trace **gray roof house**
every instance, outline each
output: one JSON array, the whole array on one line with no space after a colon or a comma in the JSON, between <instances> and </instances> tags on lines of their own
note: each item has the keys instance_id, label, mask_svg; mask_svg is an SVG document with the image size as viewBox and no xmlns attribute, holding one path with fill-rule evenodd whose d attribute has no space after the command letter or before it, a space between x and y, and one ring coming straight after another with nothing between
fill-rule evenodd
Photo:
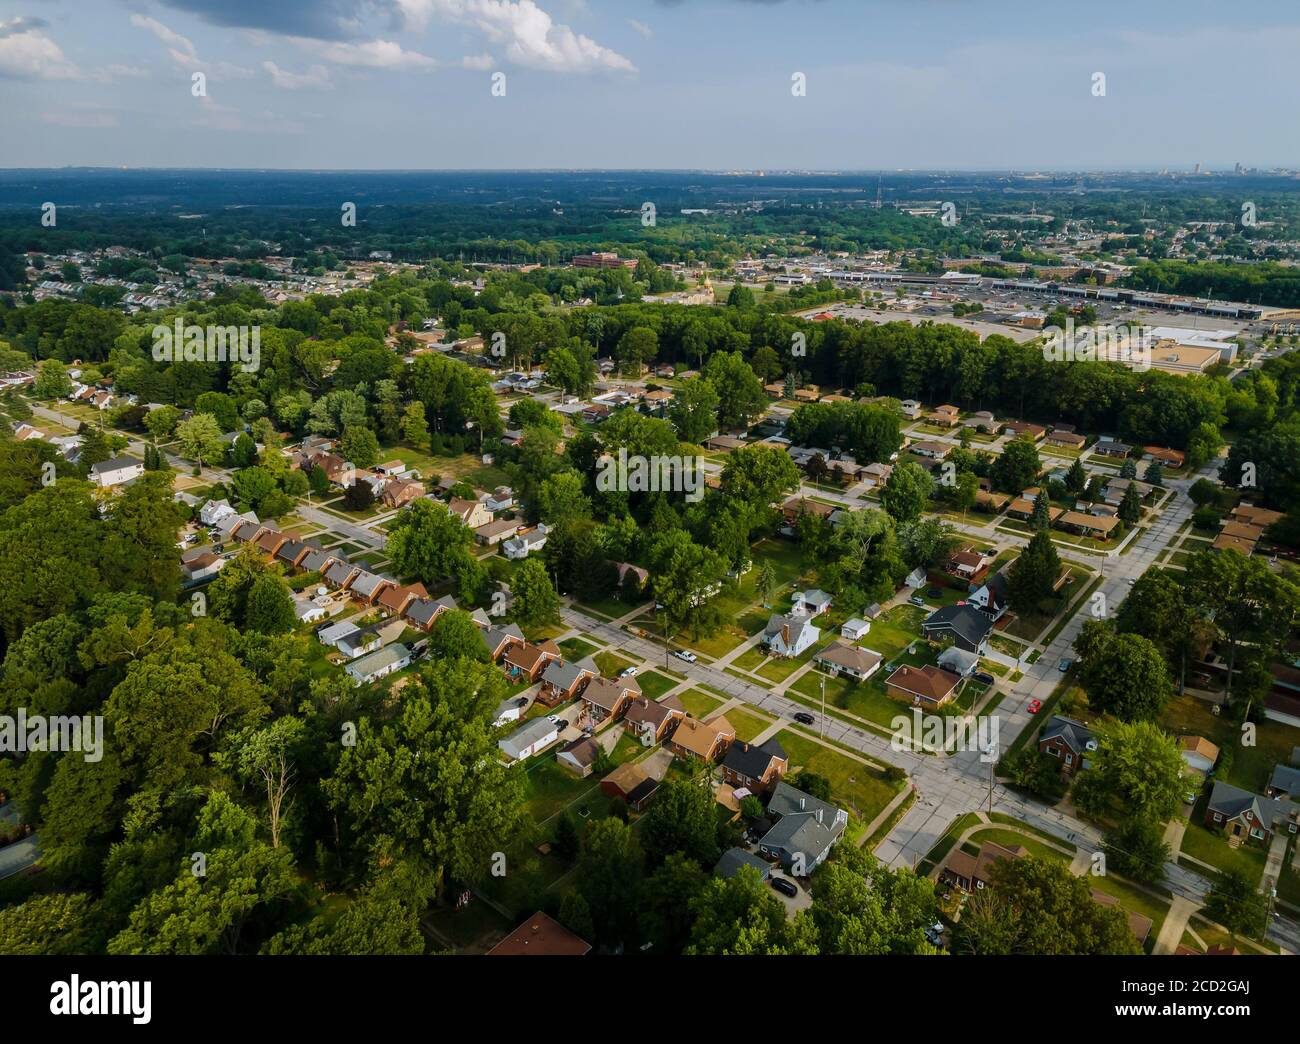
<instances>
[{"instance_id":1,"label":"gray roof house","mask_svg":"<svg viewBox=\"0 0 1300 1044\"><path fill-rule=\"evenodd\" d=\"M306 572L315 572L323 570L330 560L330 556L323 549L312 547L299 563L299 567Z\"/></svg>"},{"instance_id":2,"label":"gray roof house","mask_svg":"<svg viewBox=\"0 0 1300 1044\"><path fill-rule=\"evenodd\" d=\"M348 584L361 570L344 559L336 559L325 572L325 579L335 586L341 588L346 588Z\"/></svg>"},{"instance_id":3,"label":"gray roof house","mask_svg":"<svg viewBox=\"0 0 1300 1044\"><path fill-rule=\"evenodd\" d=\"M526 723L507 737L498 742L498 748L513 760L523 760L557 740L558 732L556 725L547 718L537 717Z\"/></svg>"},{"instance_id":4,"label":"gray roof house","mask_svg":"<svg viewBox=\"0 0 1300 1044\"><path fill-rule=\"evenodd\" d=\"M927 638L935 640L945 637L951 637L955 645L969 652L980 654L985 654L989 636L993 629L993 620L985 613L969 605L952 605L939 608L921 623L922 630Z\"/></svg>"},{"instance_id":5,"label":"gray roof house","mask_svg":"<svg viewBox=\"0 0 1300 1044\"><path fill-rule=\"evenodd\" d=\"M1274 766L1266 792L1269 797L1286 797L1300 799L1300 768L1279 763Z\"/></svg>"},{"instance_id":6,"label":"gray roof house","mask_svg":"<svg viewBox=\"0 0 1300 1044\"><path fill-rule=\"evenodd\" d=\"M937 658L938 666L964 677L972 673L977 669L980 659L978 655L953 645L941 652Z\"/></svg>"},{"instance_id":7,"label":"gray roof house","mask_svg":"<svg viewBox=\"0 0 1300 1044\"><path fill-rule=\"evenodd\" d=\"M794 870L797 876L807 876L825 859L833 845L842 837L847 825L848 812L782 782L777 783L767 809L768 816L776 818L776 823L758 843L763 854L779 859L783 866Z\"/></svg>"},{"instance_id":8,"label":"gray roof house","mask_svg":"<svg viewBox=\"0 0 1300 1044\"><path fill-rule=\"evenodd\" d=\"M771 865L760 857L744 849L734 847L725 851L713 869L714 875L726 879L736 876L742 867L749 866L755 869L765 882L771 875Z\"/></svg>"}]
</instances>

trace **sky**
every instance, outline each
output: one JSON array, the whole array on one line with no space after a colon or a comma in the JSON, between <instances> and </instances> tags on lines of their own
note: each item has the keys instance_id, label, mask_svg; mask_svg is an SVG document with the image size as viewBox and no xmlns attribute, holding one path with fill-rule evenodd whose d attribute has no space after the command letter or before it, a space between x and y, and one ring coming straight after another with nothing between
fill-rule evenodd
<instances>
[{"instance_id":1,"label":"sky","mask_svg":"<svg viewBox=\"0 0 1300 1044\"><path fill-rule=\"evenodd\" d=\"M1097 0L1085 4L1034 0L0 0L0 167L102 166L315 169L426 169L1111 170L1300 166L1300 4L1270 0Z\"/></svg>"}]
</instances>

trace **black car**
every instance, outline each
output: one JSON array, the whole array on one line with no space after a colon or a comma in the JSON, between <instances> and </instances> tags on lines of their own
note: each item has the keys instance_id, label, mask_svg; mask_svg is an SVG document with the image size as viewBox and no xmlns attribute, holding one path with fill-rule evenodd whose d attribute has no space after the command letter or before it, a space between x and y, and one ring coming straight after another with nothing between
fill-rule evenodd
<instances>
[{"instance_id":1,"label":"black car","mask_svg":"<svg viewBox=\"0 0 1300 1044\"><path fill-rule=\"evenodd\" d=\"M995 680L993 676L986 672L977 672L973 674L974 680L982 684L993 684Z\"/></svg>"},{"instance_id":2,"label":"black car","mask_svg":"<svg viewBox=\"0 0 1300 1044\"><path fill-rule=\"evenodd\" d=\"M797 897L798 893L798 889L796 885L787 879L783 878L773 877L770 883L772 888L791 898Z\"/></svg>"},{"instance_id":3,"label":"black car","mask_svg":"<svg viewBox=\"0 0 1300 1044\"><path fill-rule=\"evenodd\" d=\"M793 714L792 716L794 721L807 725L811 725L815 723L815 720L812 714L800 711Z\"/></svg>"}]
</instances>

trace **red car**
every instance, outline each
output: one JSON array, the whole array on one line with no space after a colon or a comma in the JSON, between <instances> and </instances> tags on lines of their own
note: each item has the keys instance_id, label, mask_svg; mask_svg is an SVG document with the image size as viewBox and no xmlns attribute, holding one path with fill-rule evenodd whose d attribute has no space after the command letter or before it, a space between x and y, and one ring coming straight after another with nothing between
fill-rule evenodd
<instances>
[{"instance_id":1,"label":"red car","mask_svg":"<svg viewBox=\"0 0 1300 1044\"><path fill-rule=\"evenodd\" d=\"M1031 714L1035 714L1041 709L1042 703L1039 699L1032 699L1028 705L1028 712Z\"/></svg>"}]
</instances>

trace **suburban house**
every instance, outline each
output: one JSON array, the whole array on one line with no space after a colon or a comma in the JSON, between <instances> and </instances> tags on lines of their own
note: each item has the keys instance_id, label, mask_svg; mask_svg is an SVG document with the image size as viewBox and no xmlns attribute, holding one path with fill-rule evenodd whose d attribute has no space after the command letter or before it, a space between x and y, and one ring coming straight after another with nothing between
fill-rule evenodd
<instances>
[{"instance_id":1,"label":"suburban house","mask_svg":"<svg viewBox=\"0 0 1300 1044\"><path fill-rule=\"evenodd\" d=\"M347 658L352 660L378 650L383 646L383 637L375 627L366 627L355 629L339 637L334 644L336 649Z\"/></svg>"},{"instance_id":2,"label":"suburban house","mask_svg":"<svg viewBox=\"0 0 1300 1044\"><path fill-rule=\"evenodd\" d=\"M1019 859L1028 855L1028 850L1021 845L1005 846L992 842L985 842L980 847L977 855L972 855L957 845L949 856L939 876L940 881L953 885L969 893L984 888L991 882L990 872L993 865L1004 859Z\"/></svg>"},{"instance_id":3,"label":"suburban house","mask_svg":"<svg viewBox=\"0 0 1300 1044\"><path fill-rule=\"evenodd\" d=\"M1300 799L1300 769L1292 766L1279 763L1275 765L1266 788L1266 796L1273 798L1283 797Z\"/></svg>"},{"instance_id":4,"label":"suburban house","mask_svg":"<svg viewBox=\"0 0 1300 1044\"><path fill-rule=\"evenodd\" d=\"M745 849L733 847L724 852L713 869L713 875L728 880L739 873L742 867L749 866L759 874L760 880L766 882L772 873L772 866L761 858Z\"/></svg>"},{"instance_id":5,"label":"suburban house","mask_svg":"<svg viewBox=\"0 0 1300 1044\"><path fill-rule=\"evenodd\" d=\"M801 876L807 876L824 861L833 845L842 837L847 825L848 815L846 811L795 788L782 781L776 784L767 808L767 816L774 820L774 825L759 841L759 850L765 856L778 860L782 866Z\"/></svg>"},{"instance_id":6,"label":"suburban house","mask_svg":"<svg viewBox=\"0 0 1300 1044\"><path fill-rule=\"evenodd\" d=\"M960 417L960 411L958 407L948 404L937 406L926 418L929 422L937 426L950 428L958 425Z\"/></svg>"},{"instance_id":7,"label":"suburban house","mask_svg":"<svg viewBox=\"0 0 1300 1044\"><path fill-rule=\"evenodd\" d=\"M348 591L353 598L368 605L374 604L378 596L386 587L395 584L392 580L386 577L363 570L353 581Z\"/></svg>"},{"instance_id":8,"label":"suburban house","mask_svg":"<svg viewBox=\"0 0 1300 1044\"><path fill-rule=\"evenodd\" d=\"M335 559L325 572L324 577L329 584L341 590L346 590L353 579L363 571L358 567L342 559Z\"/></svg>"},{"instance_id":9,"label":"suburban house","mask_svg":"<svg viewBox=\"0 0 1300 1044\"><path fill-rule=\"evenodd\" d=\"M337 643L345 637L357 632L359 628L356 624L350 621L339 621L323 628L317 632L317 638L323 644L330 647L337 647Z\"/></svg>"},{"instance_id":10,"label":"suburban house","mask_svg":"<svg viewBox=\"0 0 1300 1044\"><path fill-rule=\"evenodd\" d=\"M649 775L642 766L634 762L628 762L615 769L601 780L600 787L603 793L621 799L633 810L642 811L658 788L659 782Z\"/></svg>"},{"instance_id":11,"label":"suburban house","mask_svg":"<svg viewBox=\"0 0 1300 1044\"><path fill-rule=\"evenodd\" d=\"M554 706L572 699L580 693L584 685L598 674L595 663L588 658L574 663L567 663L561 659L552 659L547 662L541 675L542 685L537 698L547 706Z\"/></svg>"},{"instance_id":12,"label":"suburban house","mask_svg":"<svg viewBox=\"0 0 1300 1044\"><path fill-rule=\"evenodd\" d=\"M1062 529L1099 540L1106 540L1121 523L1119 518L1114 516L1099 516L1066 509L1056 520L1056 524Z\"/></svg>"},{"instance_id":13,"label":"suburban house","mask_svg":"<svg viewBox=\"0 0 1300 1044\"><path fill-rule=\"evenodd\" d=\"M713 763L735 738L735 731L725 717L719 714L705 722L686 715L664 745L677 756L684 758L696 757Z\"/></svg>"},{"instance_id":14,"label":"suburban house","mask_svg":"<svg viewBox=\"0 0 1300 1044\"><path fill-rule=\"evenodd\" d=\"M974 606L991 617L995 622L1003 616L1009 604L1009 587L1004 573L1000 572L990 577L979 587L968 596L967 603Z\"/></svg>"},{"instance_id":15,"label":"suburban house","mask_svg":"<svg viewBox=\"0 0 1300 1044\"><path fill-rule=\"evenodd\" d=\"M584 736L568 743L557 753L556 760L558 764L580 778L585 778L591 775L601 749L593 739Z\"/></svg>"},{"instance_id":16,"label":"suburban house","mask_svg":"<svg viewBox=\"0 0 1300 1044\"><path fill-rule=\"evenodd\" d=\"M215 526L222 518L235 513L233 508L225 498L218 500L207 500L200 509L199 518L201 523L206 526Z\"/></svg>"},{"instance_id":17,"label":"suburban house","mask_svg":"<svg viewBox=\"0 0 1300 1044\"><path fill-rule=\"evenodd\" d=\"M857 641L870 631L871 624L866 620L855 617L845 622L841 627L840 636L850 641Z\"/></svg>"},{"instance_id":18,"label":"suburban house","mask_svg":"<svg viewBox=\"0 0 1300 1044\"><path fill-rule=\"evenodd\" d=\"M524 644L526 640L521 629L515 623L510 623L500 628L493 626L481 628L479 632L491 661L495 662L515 644Z\"/></svg>"},{"instance_id":19,"label":"suburban house","mask_svg":"<svg viewBox=\"0 0 1300 1044\"><path fill-rule=\"evenodd\" d=\"M513 491L509 486L499 486L489 493L484 493L479 498L487 510L493 513L509 510L514 507L515 503Z\"/></svg>"},{"instance_id":20,"label":"suburban house","mask_svg":"<svg viewBox=\"0 0 1300 1044\"><path fill-rule=\"evenodd\" d=\"M917 668L909 665L903 665L896 669L885 682L886 692L892 698L911 704L915 703L927 707L941 706L952 699L961 680L960 676L932 665Z\"/></svg>"},{"instance_id":21,"label":"suburban house","mask_svg":"<svg viewBox=\"0 0 1300 1044\"><path fill-rule=\"evenodd\" d=\"M988 411L977 411L962 420L962 426L969 428L983 429L988 432L995 430L996 422L993 414Z\"/></svg>"},{"instance_id":22,"label":"suburban house","mask_svg":"<svg viewBox=\"0 0 1300 1044\"><path fill-rule=\"evenodd\" d=\"M403 479L396 479L385 483L379 498L388 508L402 508L424 494L424 485L419 481Z\"/></svg>"},{"instance_id":23,"label":"suburban house","mask_svg":"<svg viewBox=\"0 0 1300 1044\"><path fill-rule=\"evenodd\" d=\"M518 521L511 519L497 519L475 529L475 538L478 543L488 546L495 546L517 533L520 527Z\"/></svg>"},{"instance_id":24,"label":"suburban house","mask_svg":"<svg viewBox=\"0 0 1300 1044\"><path fill-rule=\"evenodd\" d=\"M313 547L302 540L294 537L288 537L276 550L274 556L276 560L281 562L290 568L297 568L300 562Z\"/></svg>"},{"instance_id":25,"label":"suburban house","mask_svg":"<svg viewBox=\"0 0 1300 1044\"><path fill-rule=\"evenodd\" d=\"M326 606L321 604L316 600L300 595L295 595L293 600L295 617L299 624L311 624L323 619L327 614Z\"/></svg>"},{"instance_id":26,"label":"suburban house","mask_svg":"<svg viewBox=\"0 0 1300 1044\"><path fill-rule=\"evenodd\" d=\"M781 509L784 520L789 525L795 524L801 515L809 514L828 519L837 509L835 505L813 500L800 496L795 496L784 502Z\"/></svg>"},{"instance_id":27,"label":"suburban house","mask_svg":"<svg viewBox=\"0 0 1300 1044\"><path fill-rule=\"evenodd\" d=\"M1170 448L1154 446L1143 446L1142 460L1150 460L1163 466L1177 469L1182 467L1185 461L1185 455L1182 451Z\"/></svg>"},{"instance_id":28,"label":"suburban house","mask_svg":"<svg viewBox=\"0 0 1300 1044\"><path fill-rule=\"evenodd\" d=\"M813 617L830 610L832 598L829 594L819 589L812 589L802 592L795 592L792 596L792 602L791 615Z\"/></svg>"},{"instance_id":29,"label":"suburban house","mask_svg":"<svg viewBox=\"0 0 1300 1044\"><path fill-rule=\"evenodd\" d=\"M225 566L226 560L214 554L210 547L205 546L188 550L181 555L181 567L187 585L196 583L219 572Z\"/></svg>"},{"instance_id":30,"label":"suburban house","mask_svg":"<svg viewBox=\"0 0 1300 1044\"><path fill-rule=\"evenodd\" d=\"M1009 434L1014 438L1027 438L1031 441L1037 442L1043 439L1047 433L1046 427L1028 422L1016 421L1006 421L1002 427L1002 433Z\"/></svg>"},{"instance_id":31,"label":"suburban house","mask_svg":"<svg viewBox=\"0 0 1300 1044\"><path fill-rule=\"evenodd\" d=\"M937 658L938 666L948 671L964 678L973 673L978 667L980 660L979 656L953 645L943 650Z\"/></svg>"},{"instance_id":32,"label":"suburban house","mask_svg":"<svg viewBox=\"0 0 1300 1044\"><path fill-rule=\"evenodd\" d=\"M1253 840L1267 846L1277 828L1285 826L1288 832L1294 834L1300 822L1300 804L1285 798L1270 798L1261 796L1220 781L1215 781L1205 810L1204 823L1208 828L1225 832L1233 844L1240 844Z\"/></svg>"},{"instance_id":33,"label":"suburban house","mask_svg":"<svg viewBox=\"0 0 1300 1044\"><path fill-rule=\"evenodd\" d=\"M901 401L900 405L903 415L909 419L916 419L920 416L922 409L922 404L918 401L914 399L906 399Z\"/></svg>"},{"instance_id":34,"label":"suburban house","mask_svg":"<svg viewBox=\"0 0 1300 1044\"><path fill-rule=\"evenodd\" d=\"M1057 428L1047 434L1044 441L1049 445L1072 450L1082 450L1086 444L1086 436L1074 432L1066 431Z\"/></svg>"},{"instance_id":35,"label":"suburban house","mask_svg":"<svg viewBox=\"0 0 1300 1044\"><path fill-rule=\"evenodd\" d=\"M558 738L557 726L546 717L538 717L532 719L498 742L498 748L513 760L524 760L548 746Z\"/></svg>"},{"instance_id":36,"label":"suburban house","mask_svg":"<svg viewBox=\"0 0 1300 1044\"><path fill-rule=\"evenodd\" d=\"M331 556L321 548L311 547L299 562L299 567L308 573L322 572L332 560Z\"/></svg>"},{"instance_id":37,"label":"suburban house","mask_svg":"<svg viewBox=\"0 0 1300 1044\"><path fill-rule=\"evenodd\" d=\"M512 644L505 652L502 663L508 674L515 680L526 676L531 683L537 681L547 665L560 659L561 651L555 643L549 639L537 645L529 642Z\"/></svg>"},{"instance_id":38,"label":"suburban house","mask_svg":"<svg viewBox=\"0 0 1300 1044\"><path fill-rule=\"evenodd\" d=\"M353 679L356 686L377 680L406 666L411 662L412 654L409 647L401 643L395 643L346 664L345 670Z\"/></svg>"},{"instance_id":39,"label":"suburban house","mask_svg":"<svg viewBox=\"0 0 1300 1044\"><path fill-rule=\"evenodd\" d=\"M450 513L471 529L476 529L492 521L492 515L484 505L476 500L469 500L452 497L447 506Z\"/></svg>"},{"instance_id":40,"label":"suburban house","mask_svg":"<svg viewBox=\"0 0 1300 1044\"><path fill-rule=\"evenodd\" d=\"M928 440L920 440L909 446L909 451L915 455L936 460L944 460L952 451L953 447L947 444Z\"/></svg>"},{"instance_id":41,"label":"suburban house","mask_svg":"<svg viewBox=\"0 0 1300 1044\"><path fill-rule=\"evenodd\" d=\"M968 585L968 590L978 586L984 579L996 558L996 552L988 550L978 550L969 545L952 554L944 566L945 572Z\"/></svg>"},{"instance_id":42,"label":"suburban house","mask_svg":"<svg viewBox=\"0 0 1300 1044\"><path fill-rule=\"evenodd\" d=\"M960 648L981 655L986 655L988 639L993 629L993 622L987 614L970 605L950 605L938 609L922 622L921 627L925 636L932 641L943 641L949 639Z\"/></svg>"},{"instance_id":43,"label":"suburban house","mask_svg":"<svg viewBox=\"0 0 1300 1044\"><path fill-rule=\"evenodd\" d=\"M879 670L884 657L874 651L857 647L841 640L837 640L816 654L814 662L827 668L833 676L844 674L860 681L869 678Z\"/></svg>"},{"instance_id":44,"label":"suburban house","mask_svg":"<svg viewBox=\"0 0 1300 1044\"><path fill-rule=\"evenodd\" d=\"M590 680L583 691L581 697L594 723L599 723L609 719L617 719L622 716L628 705L633 699L641 695L640 686L633 677L614 679L597 677Z\"/></svg>"},{"instance_id":45,"label":"suburban house","mask_svg":"<svg viewBox=\"0 0 1300 1044\"><path fill-rule=\"evenodd\" d=\"M625 711L623 722L626 730L641 739L644 746L651 746L657 742L662 742L685 716L684 706L677 696L669 696L660 701L654 701L642 698L632 700Z\"/></svg>"},{"instance_id":46,"label":"suburban house","mask_svg":"<svg viewBox=\"0 0 1300 1044\"><path fill-rule=\"evenodd\" d=\"M721 766L723 780L735 788L744 788L755 794L765 794L774 788L788 769L788 758L784 749L774 737L760 745L739 741L732 743L728 749Z\"/></svg>"},{"instance_id":47,"label":"suburban house","mask_svg":"<svg viewBox=\"0 0 1300 1044\"><path fill-rule=\"evenodd\" d=\"M1038 737L1038 750L1059 760L1061 774L1069 778L1079 770L1090 767L1088 757L1098 746L1093 732L1085 724L1057 714L1051 718Z\"/></svg>"},{"instance_id":48,"label":"suburban house","mask_svg":"<svg viewBox=\"0 0 1300 1044\"><path fill-rule=\"evenodd\" d=\"M144 475L145 469L142 461L129 455L120 455L107 460L93 464L90 469L90 479L101 488L109 488L135 480Z\"/></svg>"},{"instance_id":49,"label":"suburban house","mask_svg":"<svg viewBox=\"0 0 1300 1044\"><path fill-rule=\"evenodd\" d=\"M401 615L411 601L416 598L427 598L427 592L422 583L417 582L409 585L394 585L384 588L378 596L377 604L394 615Z\"/></svg>"},{"instance_id":50,"label":"suburban house","mask_svg":"<svg viewBox=\"0 0 1300 1044\"><path fill-rule=\"evenodd\" d=\"M520 531L517 535L503 542L502 549L506 557L510 559L523 559L530 553L541 549L545 546L549 529L545 524L540 523L534 527Z\"/></svg>"},{"instance_id":51,"label":"suburban house","mask_svg":"<svg viewBox=\"0 0 1300 1044\"><path fill-rule=\"evenodd\" d=\"M773 615L767 624L764 640L774 655L793 657L797 656L816 643L820 636L820 630L808 619L804 617Z\"/></svg>"},{"instance_id":52,"label":"suburban house","mask_svg":"<svg viewBox=\"0 0 1300 1044\"><path fill-rule=\"evenodd\" d=\"M1179 741L1180 754L1190 773L1203 778L1215 767L1220 751L1219 747L1204 737L1190 735L1181 737ZM1277 796L1269 792L1270 797Z\"/></svg>"},{"instance_id":53,"label":"suburban house","mask_svg":"<svg viewBox=\"0 0 1300 1044\"><path fill-rule=\"evenodd\" d=\"M1133 449L1130 445L1103 436L1093 447L1093 454L1120 459L1127 458Z\"/></svg>"}]
</instances>

